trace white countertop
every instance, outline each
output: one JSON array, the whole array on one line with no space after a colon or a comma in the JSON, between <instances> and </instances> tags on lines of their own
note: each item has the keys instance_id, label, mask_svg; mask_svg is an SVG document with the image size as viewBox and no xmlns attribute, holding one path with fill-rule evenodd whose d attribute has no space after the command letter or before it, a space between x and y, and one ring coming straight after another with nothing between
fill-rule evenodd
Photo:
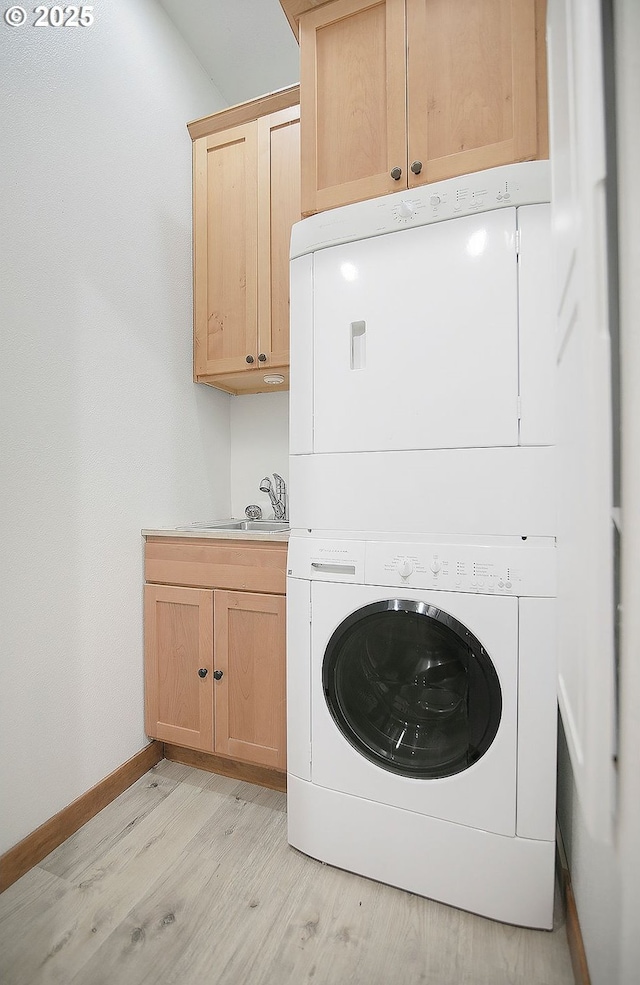
<instances>
[{"instance_id":1,"label":"white countertop","mask_svg":"<svg viewBox=\"0 0 640 985\"><path fill-rule=\"evenodd\" d=\"M247 531L232 529L224 529L213 527L194 526L190 527L185 526L181 528L174 528L142 529L141 533L145 537L156 537L212 539L229 539L259 541L288 542L289 536L289 530L277 531Z\"/></svg>"}]
</instances>

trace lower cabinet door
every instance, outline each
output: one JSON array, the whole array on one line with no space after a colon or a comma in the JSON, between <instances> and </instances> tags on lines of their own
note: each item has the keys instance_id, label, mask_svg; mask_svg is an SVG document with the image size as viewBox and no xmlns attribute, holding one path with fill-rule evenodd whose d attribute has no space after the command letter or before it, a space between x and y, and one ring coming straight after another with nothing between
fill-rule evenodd
<instances>
[{"instance_id":1,"label":"lower cabinet door","mask_svg":"<svg viewBox=\"0 0 640 985\"><path fill-rule=\"evenodd\" d=\"M145 727L148 736L189 747L211 751L213 744L213 591L160 585L145 585L144 608L145 652Z\"/></svg>"},{"instance_id":2,"label":"lower cabinet door","mask_svg":"<svg viewBox=\"0 0 640 985\"><path fill-rule=\"evenodd\" d=\"M284 769L286 765L285 656L285 597L281 596L216 590L214 594L215 655L215 748L217 753L269 767Z\"/></svg>"}]
</instances>

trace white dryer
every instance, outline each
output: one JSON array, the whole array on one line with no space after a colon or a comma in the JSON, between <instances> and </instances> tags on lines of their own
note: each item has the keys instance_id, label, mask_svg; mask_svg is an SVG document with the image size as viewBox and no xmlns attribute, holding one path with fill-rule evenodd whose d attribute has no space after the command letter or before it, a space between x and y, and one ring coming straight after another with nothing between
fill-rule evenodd
<instances>
[{"instance_id":1,"label":"white dryer","mask_svg":"<svg viewBox=\"0 0 640 985\"><path fill-rule=\"evenodd\" d=\"M554 326L550 304L550 187L548 161L511 165L340 208L302 220L293 227L291 245L291 371L295 384L291 392L291 451L293 455L490 447L536 446L553 444Z\"/></svg>"},{"instance_id":2,"label":"white dryer","mask_svg":"<svg viewBox=\"0 0 640 985\"><path fill-rule=\"evenodd\" d=\"M496 919L538 928L551 928L554 884L556 709L555 672L555 554L553 538L413 538L405 543L386 538L319 539L294 533L289 542L288 611L288 795L289 841L296 848L327 863Z\"/></svg>"}]
</instances>

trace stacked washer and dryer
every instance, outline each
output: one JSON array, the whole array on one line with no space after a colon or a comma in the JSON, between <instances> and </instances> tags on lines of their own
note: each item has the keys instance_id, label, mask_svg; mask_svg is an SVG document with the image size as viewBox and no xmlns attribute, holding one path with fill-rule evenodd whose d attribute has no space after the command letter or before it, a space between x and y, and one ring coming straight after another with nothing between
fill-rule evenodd
<instances>
[{"instance_id":1,"label":"stacked washer and dryer","mask_svg":"<svg viewBox=\"0 0 640 985\"><path fill-rule=\"evenodd\" d=\"M290 845L325 862L500 921L550 929L554 887L556 728L555 596L554 340L550 307L550 234L548 161L503 167L319 214L293 226L291 258L290 524L288 579L288 828Z\"/></svg>"}]
</instances>

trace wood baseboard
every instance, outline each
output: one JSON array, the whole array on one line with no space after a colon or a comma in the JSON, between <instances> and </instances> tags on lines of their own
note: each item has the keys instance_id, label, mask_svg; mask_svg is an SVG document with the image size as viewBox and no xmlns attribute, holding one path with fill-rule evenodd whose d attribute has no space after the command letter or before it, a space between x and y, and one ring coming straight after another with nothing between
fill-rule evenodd
<instances>
[{"instance_id":1,"label":"wood baseboard","mask_svg":"<svg viewBox=\"0 0 640 985\"><path fill-rule=\"evenodd\" d=\"M560 830L557 828L556 844L557 848L557 860L561 890L564 902L566 918L566 932L574 977L575 985L591 985L590 977L574 894L572 888L570 872Z\"/></svg>"},{"instance_id":2,"label":"wood baseboard","mask_svg":"<svg viewBox=\"0 0 640 985\"><path fill-rule=\"evenodd\" d=\"M0 892L4 891L57 847L163 758L163 744L157 740L152 742L85 793L43 824L0 857Z\"/></svg>"},{"instance_id":3,"label":"wood baseboard","mask_svg":"<svg viewBox=\"0 0 640 985\"><path fill-rule=\"evenodd\" d=\"M286 773L270 768L244 763L224 757L167 743L164 743L164 755L165 759L211 772L260 785L271 789L286 792Z\"/></svg>"}]
</instances>

